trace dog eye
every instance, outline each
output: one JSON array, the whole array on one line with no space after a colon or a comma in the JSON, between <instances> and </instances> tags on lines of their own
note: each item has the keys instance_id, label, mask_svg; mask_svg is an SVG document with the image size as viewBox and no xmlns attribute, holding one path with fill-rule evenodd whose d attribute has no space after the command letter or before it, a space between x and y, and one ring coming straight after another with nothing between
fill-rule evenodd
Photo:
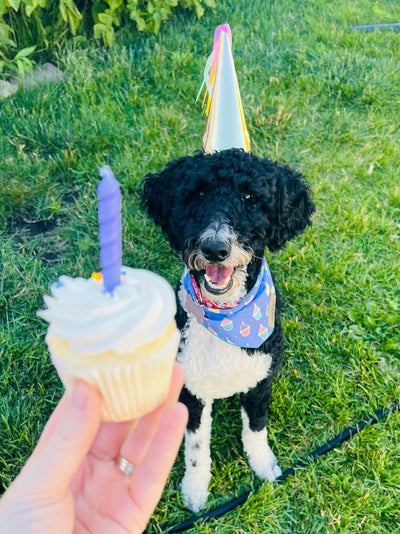
<instances>
[{"instance_id":1,"label":"dog eye","mask_svg":"<svg viewBox=\"0 0 400 534\"><path fill-rule=\"evenodd\" d=\"M246 201L248 201L252 199L253 197L254 199L254 195L250 194L252 193L245 192L241 194L241 200Z\"/></svg>"},{"instance_id":2,"label":"dog eye","mask_svg":"<svg viewBox=\"0 0 400 534\"><path fill-rule=\"evenodd\" d=\"M205 192L203 191L199 191L198 194L199 197L203 197L205 194Z\"/></svg>"}]
</instances>

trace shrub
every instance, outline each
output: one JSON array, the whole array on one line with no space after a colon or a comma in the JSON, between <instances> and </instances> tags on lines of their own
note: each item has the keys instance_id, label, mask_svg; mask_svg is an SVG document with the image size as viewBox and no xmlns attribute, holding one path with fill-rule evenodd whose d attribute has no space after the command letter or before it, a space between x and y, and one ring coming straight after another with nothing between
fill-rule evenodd
<instances>
[{"instance_id":1,"label":"shrub","mask_svg":"<svg viewBox=\"0 0 400 534\"><path fill-rule=\"evenodd\" d=\"M22 78L27 71L32 70L32 55L36 52L50 51L54 45L70 34L75 35L84 28L93 31L94 37L102 40L108 47L113 44L115 28L130 20L135 21L138 32L156 33L160 30L161 24L169 18L173 9L178 6L194 10L199 18L203 15L205 7L215 7L215 0L51 0L0 0L0 72L16 71Z\"/></svg>"}]
</instances>

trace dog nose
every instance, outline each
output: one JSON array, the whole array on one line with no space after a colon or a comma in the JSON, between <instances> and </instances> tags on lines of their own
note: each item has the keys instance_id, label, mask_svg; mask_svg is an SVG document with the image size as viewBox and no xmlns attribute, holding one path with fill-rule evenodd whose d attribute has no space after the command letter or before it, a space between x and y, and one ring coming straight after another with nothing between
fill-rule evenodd
<instances>
[{"instance_id":1,"label":"dog nose","mask_svg":"<svg viewBox=\"0 0 400 534\"><path fill-rule=\"evenodd\" d=\"M229 244L225 242L216 240L208 240L201 245L201 250L204 256L208 261L213 262L219 262L225 260L229 255L231 251L231 248Z\"/></svg>"}]
</instances>

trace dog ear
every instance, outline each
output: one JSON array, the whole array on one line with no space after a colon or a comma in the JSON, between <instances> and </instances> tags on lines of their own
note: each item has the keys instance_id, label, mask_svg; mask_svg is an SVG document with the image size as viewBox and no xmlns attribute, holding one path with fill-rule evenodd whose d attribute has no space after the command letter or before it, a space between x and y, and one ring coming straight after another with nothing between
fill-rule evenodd
<instances>
[{"instance_id":1,"label":"dog ear","mask_svg":"<svg viewBox=\"0 0 400 534\"><path fill-rule=\"evenodd\" d=\"M273 212L271 215L271 226L268 233L267 244L268 248L272 251L276 251L282 248L286 242L303 232L309 224L311 226L311 217L315 210L315 206L312 200L311 195L310 187L302 175L288 166L282 165L276 165L276 172L274 173L275 183L275 198L273 202Z\"/></svg>"},{"instance_id":2,"label":"dog ear","mask_svg":"<svg viewBox=\"0 0 400 534\"><path fill-rule=\"evenodd\" d=\"M170 221L182 183L184 182L184 177L187 172L187 161L190 157L183 157L178 159L168 162L165 168L158 173L150 174L146 175L143 182L142 199L149 215L157 225L159 225L170 241L172 246L176 246L173 232L170 226Z\"/></svg>"}]
</instances>

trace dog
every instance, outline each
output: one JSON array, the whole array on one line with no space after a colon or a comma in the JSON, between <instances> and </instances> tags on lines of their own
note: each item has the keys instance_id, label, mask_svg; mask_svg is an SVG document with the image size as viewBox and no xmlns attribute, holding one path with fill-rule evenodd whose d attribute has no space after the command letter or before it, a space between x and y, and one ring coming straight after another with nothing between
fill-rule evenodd
<instances>
[{"instance_id":1,"label":"dog","mask_svg":"<svg viewBox=\"0 0 400 534\"><path fill-rule=\"evenodd\" d=\"M185 273L177 288L177 307L176 322L183 336L177 359L185 370L185 384L180 399L189 409L189 419L185 435L185 474L181 484L185 504L195 512L201 510L206 503L211 475L210 441L212 417L211 412L213 400L239 394L243 427L242 434L243 447L251 467L260 478L273 481L281 474L277 460L268 443L266 425L273 380L282 365L284 356L284 337L281 321L281 297L263 257L266 248L273 252L282 248L286 242L304 231L311 221L315 208L308 183L301 174L289 167L235 148L207 154L201 151L169 162L161 172L145 176L143 184L143 199L149 216L160 226L172 247L181 253L186 266ZM263 305L249 304L256 316L262 317L267 306L269 316L264 318L265 327L260 344L245 341L248 331L245 319L235 328L236 337L243 334L244 343L237 347L235 342L221 338L212 324L201 324L206 314L215 315L226 312L252 298L264 275L263 296L268 299ZM194 291L197 303L193 303L187 294ZM207 311L198 306L199 301L206 303ZM226 318L228 329L233 327Z\"/></svg>"}]
</instances>

